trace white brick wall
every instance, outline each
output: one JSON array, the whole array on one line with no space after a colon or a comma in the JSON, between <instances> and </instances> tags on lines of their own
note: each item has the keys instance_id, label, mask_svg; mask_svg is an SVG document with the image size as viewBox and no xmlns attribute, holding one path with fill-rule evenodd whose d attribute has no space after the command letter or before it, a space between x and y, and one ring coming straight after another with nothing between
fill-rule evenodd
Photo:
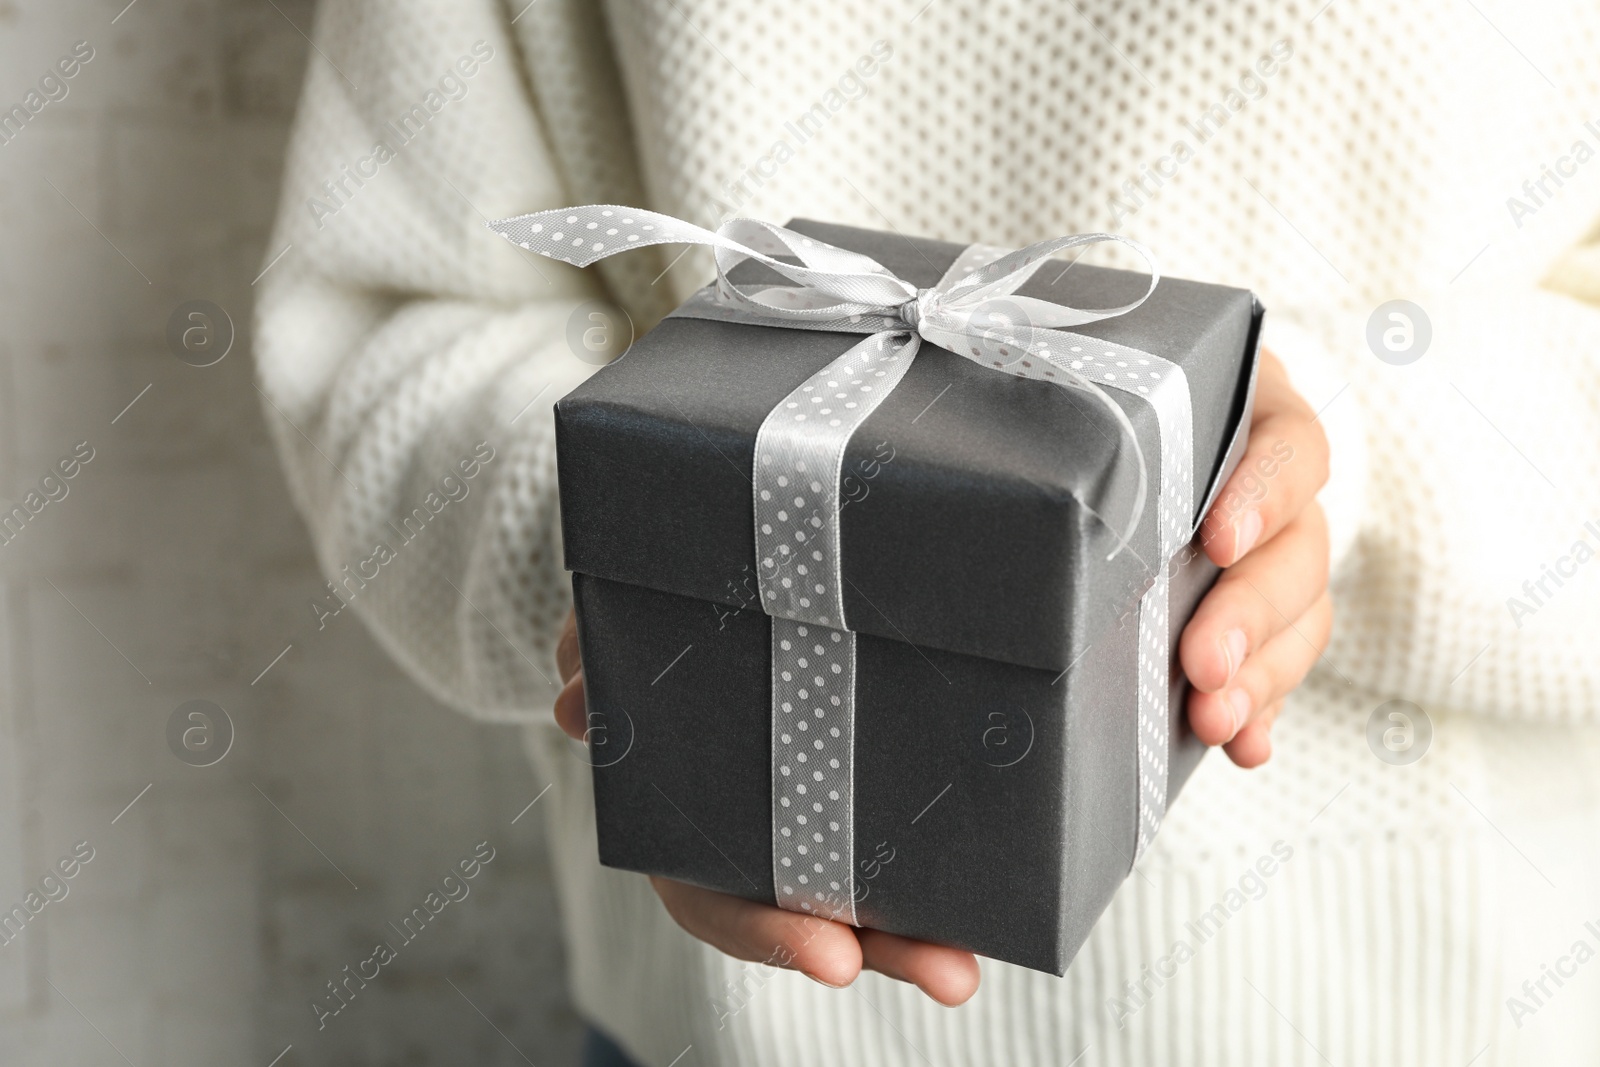
<instances>
[{"instance_id":1,"label":"white brick wall","mask_svg":"<svg viewBox=\"0 0 1600 1067\"><path fill-rule=\"evenodd\" d=\"M306 603L319 587L304 533L283 489L251 380L248 331L252 280L262 264L287 128L307 52L310 0L135 0L0 0L0 109L10 108L79 39L91 42L96 56L0 153L0 498L18 502L77 441L89 440L96 457L0 553L0 908L9 908L81 839L96 855L0 954L0 1063L32 1064L243 1065L295 1065L572 1063L580 1030L563 992L553 896L537 813L509 822L540 789L513 735L455 718L401 677L348 614L315 633ZM486 837L499 854L455 903L319 1033L309 1003L346 964L355 965L452 865ZM165 325L174 306L197 297L225 307L240 333L231 354L215 367L191 368L166 350ZM170 753L164 732L173 709L196 697L223 705L238 732L232 751L213 767L191 768ZM291 640L295 646L253 686L251 682Z\"/></svg>"}]
</instances>

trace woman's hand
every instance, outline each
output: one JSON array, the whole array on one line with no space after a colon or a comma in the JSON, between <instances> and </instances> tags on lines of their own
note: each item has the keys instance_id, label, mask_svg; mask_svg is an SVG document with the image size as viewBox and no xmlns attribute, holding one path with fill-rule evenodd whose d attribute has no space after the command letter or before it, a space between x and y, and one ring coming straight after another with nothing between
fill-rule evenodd
<instances>
[{"instance_id":1,"label":"woman's hand","mask_svg":"<svg viewBox=\"0 0 1600 1067\"><path fill-rule=\"evenodd\" d=\"M1310 406L1291 386L1282 364L1264 349L1247 452L1200 528L1205 553L1225 570L1181 635L1180 661L1193 687L1188 703L1189 722L1197 737L1208 745L1221 745L1239 767L1257 767L1271 756L1270 731L1287 693L1300 683L1328 642L1333 612L1328 591L1329 544L1325 518L1314 496L1328 478L1328 444Z\"/></svg>"},{"instance_id":2,"label":"woman's hand","mask_svg":"<svg viewBox=\"0 0 1600 1067\"><path fill-rule=\"evenodd\" d=\"M849 985L864 968L916 985L935 1001L953 1007L972 997L980 981L977 960L971 953L805 915L653 876L650 881L674 920L690 934L735 958L798 971L833 988ZM587 713L574 619L570 614L558 644L557 661L565 685L555 704L556 721L569 736L582 741L586 731Z\"/></svg>"}]
</instances>

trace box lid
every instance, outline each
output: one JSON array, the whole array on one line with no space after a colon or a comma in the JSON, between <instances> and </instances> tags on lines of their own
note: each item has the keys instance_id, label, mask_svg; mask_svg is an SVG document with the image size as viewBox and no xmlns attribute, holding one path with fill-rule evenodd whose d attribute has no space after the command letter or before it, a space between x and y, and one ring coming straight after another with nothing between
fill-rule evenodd
<instances>
[{"instance_id":1,"label":"box lid","mask_svg":"<svg viewBox=\"0 0 1600 1067\"><path fill-rule=\"evenodd\" d=\"M854 435L845 457L840 530L847 626L890 639L1050 670L1062 670L1135 603L1153 577L1143 562L1155 560L1159 470L1150 469L1151 490L1130 549L1107 561L1117 537L1084 501L1108 516L1124 516L1137 491L1136 462L1108 412L1078 393L986 369L927 342L899 385ZM669 317L557 404L556 421L563 532L567 569L758 612L750 474L756 434L769 411L804 380L861 340L857 335ZM1154 353L1184 367L1194 408L1196 519L1203 513L1230 448L1241 448L1262 310L1249 291L1165 277L1136 311L1074 331ZM965 246L798 219L792 230L868 255L917 287L933 286ZM1041 269L1018 293L1085 307L1119 306L1146 290L1147 275L1062 262L1062 270ZM1159 455L1156 416L1144 401L1112 389L1150 457Z\"/></svg>"}]
</instances>

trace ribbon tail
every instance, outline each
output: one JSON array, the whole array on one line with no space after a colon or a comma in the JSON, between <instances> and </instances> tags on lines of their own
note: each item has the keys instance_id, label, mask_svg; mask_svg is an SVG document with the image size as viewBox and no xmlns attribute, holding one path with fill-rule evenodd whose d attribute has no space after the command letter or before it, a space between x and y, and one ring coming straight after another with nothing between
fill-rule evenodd
<instances>
[{"instance_id":1,"label":"ribbon tail","mask_svg":"<svg viewBox=\"0 0 1600 1067\"><path fill-rule=\"evenodd\" d=\"M1118 543L1106 557L1107 562L1115 559L1123 549L1128 547L1143 513L1148 494L1149 475L1143 450L1133 426L1126 413L1105 391L1096 387L1089 390L1113 416L1122 432L1125 442L1132 446L1138 478L1135 495L1125 527L1118 537Z\"/></svg>"},{"instance_id":2,"label":"ribbon tail","mask_svg":"<svg viewBox=\"0 0 1600 1067\"><path fill-rule=\"evenodd\" d=\"M587 205L489 221L488 227L519 247L581 268L618 253L657 244L682 243L712 247L717 266L719 291L728 301L800 324L809 321L890 312L915 295L915 289L869 257L827 244L775 225L750 219L730 219L715 231L667 215L618 205ZM727 272L748 258L759 261L796 284L747 294L729 282Z\"/></svg>"},{"instance_id":3,"label":"ribbon tail","mask_svg":"<svg viewBox=\"0 0 1600 1067\"><path fill-rule=\"evenodd\" d=\"M489 222L488 227L514 244L541 255L581 267L622 252L662 243L682 243L714 246L736 244L712 231L667 215L619 205L586 205L567 209L548 210ZM757 254L753 249L738 248L742 252Z\"/></svg>"}]
</instances>

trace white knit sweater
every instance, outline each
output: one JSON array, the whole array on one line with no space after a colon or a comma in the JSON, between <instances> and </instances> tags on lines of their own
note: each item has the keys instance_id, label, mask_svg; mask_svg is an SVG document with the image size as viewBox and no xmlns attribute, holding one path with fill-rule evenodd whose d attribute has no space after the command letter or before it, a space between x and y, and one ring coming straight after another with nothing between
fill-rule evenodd
<instances>
[{"instance_id":1,"label":"white knit sweater","mask_svg":"<svg viewBox=\"0 0 1600 1067\"><path fill-rule=\"evenodd\" d=\"M271 253L290 248L259 283L259 374L291 484L329 575L392 548L352 603L395 657L439 698L483 718L520 722L544 776L578 1006L644 1063L722 1064L1539 1064L1600 1062L1600 970L1575 943L1600 948L1600 729L1600 563L1600 314L1600 250L1584 237L1600 208L1600 7L1519 0L1265 0L1251 5L953 0L765 5L727 0L324 0ZM593 200L642 205L707 223L724 210L774 219L804 216L954 239L1012 243L1112 227L1152 245L1168 273L1252 287L1269 307L1269 335L1331 433L1335 475L1323 498L1336 532L1338 618L1333 646L1281 716L1272 763L1251 774L1209 757L1064 980L986 961L982 990L953 1011L873 974L843 993L723 957L678 930L640 877L597 867L587 765L549 723L553 638L570 602L558 538L550 404L592 370L567 348L568 316L581 301L609 296L643 329L707 276L703 257L640 252L584 273L523 255L483 229L484 219ZM1433 718L1433 747L1418 764L1390 767L1368 751L1367 715L1392 697L1419 702ZM1431 319L1432 347L1407 367L1379 362L1365 340L1371 311L1396 297L1416 302ZM425 535L396 536L422 506ZM1274 875L1251 873L1279 841ZM479 441L494 450L463 482Z\"/></svg>"}]
</instances>

